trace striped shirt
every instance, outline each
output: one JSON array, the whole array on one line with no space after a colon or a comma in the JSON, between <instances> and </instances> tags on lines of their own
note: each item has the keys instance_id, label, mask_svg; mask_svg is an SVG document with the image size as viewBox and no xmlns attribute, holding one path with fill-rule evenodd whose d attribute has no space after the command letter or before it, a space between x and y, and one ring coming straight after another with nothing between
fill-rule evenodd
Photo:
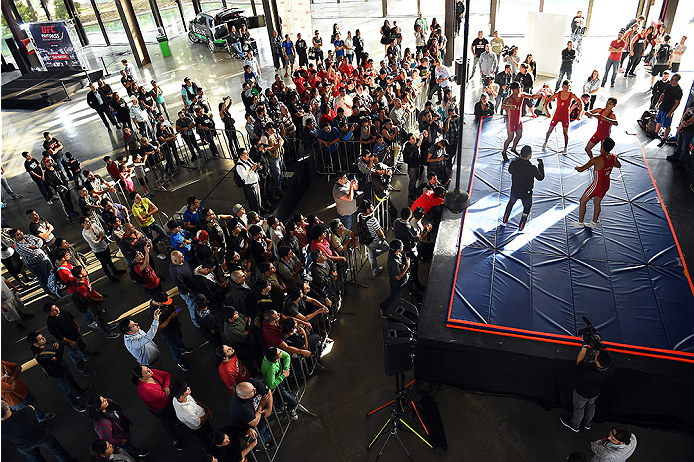
<instances>
[{"instance_id":1,"label":"striped shirt","mask_svg":"<svg viewBox=\"0 0 694 462\"><path fill-rule=\"evenodd\" d=\"M21 258L29 265L34 265L48 258L46 254L42 249L44 242L41 238L31 235L25 235L25 239L22 241L15 241L15 249ZM33 246L37 248L34 249L30 248Z\"/></svg>"}]
</instances>

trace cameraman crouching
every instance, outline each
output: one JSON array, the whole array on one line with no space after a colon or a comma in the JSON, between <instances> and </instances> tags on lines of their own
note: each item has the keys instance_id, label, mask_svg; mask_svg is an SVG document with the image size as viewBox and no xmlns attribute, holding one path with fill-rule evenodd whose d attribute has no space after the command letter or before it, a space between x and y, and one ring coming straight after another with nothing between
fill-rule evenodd
<instances>
[{"instance_id":1,"label":"cameraman crouching","mask_svg":"<svg viewBox=\"0 0 694 462\"><path fill-rule=\"evenodd\" d=\"M583 345L577 358L578 375L573 392L573 414L571 418L564 416L560 417L561 423L575 432L579 432L582 421L585 429L590 430L595 412L595 402L600 393L602 387L613 374L615 368L610 353L604 350L595 351L587 345Z\"/></svg>"}]
</instances>

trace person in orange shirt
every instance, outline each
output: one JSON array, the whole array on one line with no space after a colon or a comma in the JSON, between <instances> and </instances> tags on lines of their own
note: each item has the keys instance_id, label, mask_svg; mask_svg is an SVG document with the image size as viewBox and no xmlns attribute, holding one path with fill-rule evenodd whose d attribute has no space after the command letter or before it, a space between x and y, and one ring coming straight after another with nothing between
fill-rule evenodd
<instances>
[{"instance_id":1,"label":"person in orange shirt","mask_svg":"<svg viewBox=\"0 0 694 462\"><path fill-rule=\"evenodd\" d=\"M0 366L2 372L1 381L1 397L10 407L13 411L17 411L25 407L30 405L34 408L36 419L40 422L49 420L55 418L55 413L45 413L39 409L37 399L29 389L23 380L19 378L22 368L20 365L6 361L1 361Z\"/></svg>"}]
</instances>

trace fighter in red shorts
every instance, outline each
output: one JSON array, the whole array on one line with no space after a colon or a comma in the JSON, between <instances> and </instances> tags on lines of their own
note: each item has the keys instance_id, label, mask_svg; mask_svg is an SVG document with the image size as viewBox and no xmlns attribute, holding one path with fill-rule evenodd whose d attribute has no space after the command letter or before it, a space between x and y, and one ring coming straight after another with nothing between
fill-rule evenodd
<instances>
[{"instance_id":1,"label":"fighter in red shorts","mask_svg":"<svg viewBox=\"0 0 694 462\"><path fill-rule=\"evenodd\" d=\"M545 151L549 137L556 125L560 122L562 123L565 143L563 154L566 155L568 152L568 138L569 116L571 101L573 99L578 103L580 108L582 108L583 104L579 98L570 91L570 83L568 80L564 80L562 84L562 91L555 93L547 100L546 104L548 104L555 100L557 101L557 108L553 117L543 145L543 149Z\"/></svg>"},{"instance_id":2,"label":"fighter in red shorts","mask_svg":"<svg viewBox=\"0 0 694 462\"><path fill-rule=\"evenodd\" d=\"M518 82L512 82L509 87L511 90L511 94L504 101L501 108L507 111L507 125L508 137L503 146L502 155L504 161L508 161L507 148L513 139L513 144L511 150L514 154L518 155L516 148L522 136L522 132L523 126L521 118L521 112L525 98L534 99L542 98L542 94L530 95L520 92L520 86Z\"/></svg>"},{"instance_id":3,"label":"fighter in red shorts","mask_svg":"<svg viewBox=\"0 0 694 462\"><path fill-rule=\"evenodd\" d=\"M613 125L617 126L618 124L616 117L613 110L617 103L617 99L611 96L608 100L604 109L600 108L596 108L585 113L587 117L598 117L598 125L595 133L586 145L585 150L589 157L593 158L592 148L610 135L611 126Z\"/></svg>"},{"instance_id":4,"label":"fighter in red shorts","mask_svg":"<svg viewBox=\"0 0 694 462\"><path fill-rule=\"evenodd\" d=\"M581 228L585 227L594 228L597 226L597 222L601 209L600 205L603 198L609 189L610 185L610 176L611 172L614 167L621 168L621 164L616 155L609 152L614 148L615 144L614 140L607 136L602 143L600 156L591 158L585 165L574 167L578 172L582 172L593 166L593 179L590 185L585 191L580 200L578 222L573 224L576 227ZM594 204L594 212L592 222L583 224L587 203L592 197Z\"/></svg>"}]
</instances>

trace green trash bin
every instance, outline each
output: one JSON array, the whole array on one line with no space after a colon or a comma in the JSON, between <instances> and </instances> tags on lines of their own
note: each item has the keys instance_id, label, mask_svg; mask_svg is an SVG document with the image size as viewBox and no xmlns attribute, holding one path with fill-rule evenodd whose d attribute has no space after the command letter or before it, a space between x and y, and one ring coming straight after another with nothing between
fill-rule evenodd
<instances>
[{"instance_id":1,"label":"green trash bin","mask_svg":"<svg viewBox=\"0 0 694 462\"><path fill-rule=\"evenodd\" d=\"M168 57L172 56L172 54L169 46L168 37L166 36L161 36L156 38L159 44L161 50L164 57Z\"/></svg>"}]
</instances>

